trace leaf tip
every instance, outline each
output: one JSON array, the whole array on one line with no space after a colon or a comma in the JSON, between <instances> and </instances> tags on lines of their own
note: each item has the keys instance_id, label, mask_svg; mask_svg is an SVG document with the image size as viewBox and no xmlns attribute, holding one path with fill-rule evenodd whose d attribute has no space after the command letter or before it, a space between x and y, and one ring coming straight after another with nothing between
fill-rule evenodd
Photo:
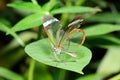
<instances>
[{"instance_id":1,"label":"leaf tip","mask_svg":"<svg viewBox=\"0 0 120 80\"><path fill-rule=\"evenodd\" d=\"M77 72L80 74L84 75L84 72L80 71L82 72Z\"/></svg>"}]
</instances>

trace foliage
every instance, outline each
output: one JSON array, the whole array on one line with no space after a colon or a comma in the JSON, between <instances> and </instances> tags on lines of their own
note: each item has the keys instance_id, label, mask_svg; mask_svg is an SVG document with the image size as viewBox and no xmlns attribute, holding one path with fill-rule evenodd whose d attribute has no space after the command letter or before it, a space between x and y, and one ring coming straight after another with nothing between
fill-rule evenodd
<instances>
[{"instance_id":1,"label":"foliage","mask_svg":"<svg viewBox=\"0 0 120 80\"><path fill-rule=\"evenodd\" d=\"M13 1L12 2L7 4L7 7L12 7L8 9L14 8L14 9L7 14L3 13L0 17L0 31L8 36L15 38L13 39L5 45L2 46L0 53L0 79L3 80L9 79L10 80L64 80L68 80L72 79L81 80L102 80L108 77L112 80L115 80L120 79L119 76L120 68L120 62L119 64L120 58L120 53L119 55L120 49L120 23L120 18L119 13L115 7L117 5L111 4L110 6L111 11L108 10L107 13L104 9L110 8L107 4L110 4L104 0L97 1L93 0L89 0L91 1L89 2L86 0L51 0L47 2L44 3L40 1L32 0L28 2L24 1L21 0L21 2ZM84 19L84 23L83 23L81 28L85 31L86 35L86 40L84 46L79 47L81 48L77 48L74 46L70 46L70 49L78 54L79 58L75 59L63 54L61 57L65 57L65 61L59 62L60 61L55 61L54 58L51 53L52 53L51 46L43 30L42 22L42 18L47 14L48 14L52 16L56 16L60 20L63 25L67 25L69 21L75 17L77 15L81 15ZM101 55L105 54L103 58L103 59L98 56L93 56L93 58L98 58L98 60L93 60L90 62L92 55L100 55L93 49L95 48L99 48L97 49L101 54ZM17 15L22 17L22 19L18 21L17 17L13 17L11 16L16 16L11 12L13 11ZM79 78L72 76L68 77L70 73L74 74L72 75L80 76L80 78ZM73 45L78 44L74 41L70 43ZM115 74L116 74L113 78L108 76ZM4 16L10 16L8 15L12 14L8 19ZM79 38L76 33L75 38L75 39ZM95 72L93 74L92 71L94 68ZM92 3L92 5L96 7L90 7ZM80 75L79 74L83 74L84 71L84 76ZM103 48L104 50L105 48L106 52L104 52ZM17 70L16 69L15 71L16 67L18 67ZM67 74L68 76L67 78L66 76ZM75 73L76 71L78 74ZM62 27L65 28L65 26ZM39 2L40 4L37 3ZM13 22L16 21L15 23ZM49 67L52 66L54 67ZM52 68L55 67L57 68Z\"/></svg>"}]
</instances>

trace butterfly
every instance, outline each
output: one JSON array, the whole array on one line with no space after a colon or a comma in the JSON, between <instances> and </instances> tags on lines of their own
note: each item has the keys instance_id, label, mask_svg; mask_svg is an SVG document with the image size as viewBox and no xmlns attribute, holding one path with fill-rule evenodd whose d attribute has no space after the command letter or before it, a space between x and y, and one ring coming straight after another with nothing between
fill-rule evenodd
<instances>
[{"instance_id":1,"label":"butterfly","mask_svg":"<svg viewBox=\"0 0 120 80\"><path fill-rule=\"evenodd\" d=\"M76 16L68 25L65 29L62 29L62 26L60 22L57 18L47 15L46 14L43 18L43 24L44 30L48 37L52 45L53 50L56 56L57 55L58 55L62 53L63 52L73 57L77 57L77 54L75 52L69 51L64 49L64 45L67 44L69 46L71 46L69 42L71 41L69 41L71 38L72 35L74 37L76 35L73 35L76 31L78 33L76 34L82 33L82 38L80 39L82 39L80 43L79 41L78 47L79 47L84 43L85 39L85 33L81 28L80 30L81 23L82 25L83 18L80 16ZM57 60L59 60L58 57Z\"/></svg>"}]
</instances>

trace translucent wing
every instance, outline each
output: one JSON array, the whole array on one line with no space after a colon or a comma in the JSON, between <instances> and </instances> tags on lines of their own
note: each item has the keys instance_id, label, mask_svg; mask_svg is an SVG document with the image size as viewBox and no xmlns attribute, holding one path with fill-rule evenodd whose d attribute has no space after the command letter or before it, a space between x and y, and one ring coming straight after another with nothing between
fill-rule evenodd
<instances>
[{"instance_id":1,"label":"translucent wing","mask_svg":"<svg viewBox=\"0 0 120 80\"><path fill-rule=\"evenodd\" d=\"M85 33L82 29L76 28L74 29L73 30L69 32L67 36L69 40L73 42L78 43L78 47L79 47L84 43L85 39Z\"/></svg>"},{"instance_id":2,"label":"translucent wing","mask_svg":"<svg viewBox=\"0 0 120 80\"><path fill-rule=\"evenodd\" d=\"M62 27L62 26L59 21L59 20L51 16L47 15L43 17L43 23L44 29L46 33L48 36L48 37L53 45L54 45L58 44L59 34L61 33L59 33Z\"/></svg>"},{"instance_id":3,"label":"translucent wing","mask_svg":"<svg viewBox=\"0 0 120 80\"><path fill-rule=\"evenodd\" d=\"M65 30L65 31L69 31L68 32L76 28L79 28L81 26L83 19L81 16L76 16L70 23L66 29Z\"/></svg>"},{"instance_id":4,"label":"translucent wing","mask_svg":"<svg viewBox=\"0 0 120 80\"><path fill-rule=\"evenodd\" d=\"M83 20L81 16L78 16L74 18L65 30L65 32L59 44L60 46L64 46L63 45L67 40L70 41L72 37L73 38L77 36L79 36L77 37L81 36L81 31L83 35L82 39L83 38L81 43L78 44L80 44L84 42L83 40L85 39L85 34L83 30L79 29L80 25L81 25ZM74 34L73 35L73 33L74 33ZM81 39L81 38L80 37L80 39Z\"/></svg>"},{"instance_id":5,"label":"translucent wing","mask_svg":"<svg viewBox=\"0 0 120 80\"><path fill-rule=\"evenodd\" d=\"M59 45L64 49L68 51L70 53L68 54L72 54L70 55L74 57L76 55L74 54L75 52L71 50L70 46L76 46L74 47L78 46L77 47L83 44L85 39L85 32L81 29L79 28L83 20L81 16L76 16L78 17L75 17L65 30L65 32L61 40ZM77 44L79 45L71 45L70 42L72 41L79 43Z\"/></svg>"},{"instance_id":6,"label":"translucent wing","mask_svg":"<svg viewBox=\"0 0 120 80\"><path fill-rule=\"evenodd\" d=\"M65 39L69 32L74 29L77 28L79 28L83 20L81 16L76 16L70 23L66 29L63 31L65 31L59 43L59 47L60 46L64 45L62 44L67 40Z\"/></svg>"}]
</instances>

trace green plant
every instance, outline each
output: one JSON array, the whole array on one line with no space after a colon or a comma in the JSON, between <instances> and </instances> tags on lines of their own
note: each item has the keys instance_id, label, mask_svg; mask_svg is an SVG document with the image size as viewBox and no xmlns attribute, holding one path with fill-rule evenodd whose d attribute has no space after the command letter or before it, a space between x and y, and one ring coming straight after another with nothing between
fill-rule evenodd
<instances>
[{"instance_id":1,"label":"green plant","mask_svg":"<svg viewBox=\"0 0 120 80\"><path fill-rule=\"evenodd\" d=\"M68 62L54 62L52 59L54 58L50 56L51 50L51 46L46 42L49 42L48 39L42 39L45 38L45 35L41 33L43 29L41 25L42 25L42 19L45 14L48 13L53 16L57 14L61 14L61 23L63 23L63 25L66 25L67 21L74 17L77 14L81 14L85 19L86 24L88 23L86 22L97 22L96 24L92 25L86 25L85 28L83 30L85 31L87 39L86 38L85 46L89 47L90 48L98 46L97 47L103 48L108 50L105 56L97 70L97 72L91 75L91 74L87 76L81 77L76 80L92 80L97 78L102 80L105 77L111 74L116 73L120 71L119 60L120 62L119 55L119 48L120 42L119 35L117 37L110 33L116 31L120 31L119 18L119 13L114 14L109 12L108 13L96 14L94 13L101 11L99 8L94 8L83 6L79 6L77 5L81 5L85 2L88 2L85 0L71 1L67 0L65 6L61 7L60 5L60 1L58 0L51 0L41 6L38 4L36 0L30 0L33 2L19 2L9 3L8 6L13 8L17 11L21 13L25 16L23 19L18 22L12 27L10 22L6 20L1 18L0 21L0 31L9 34L15 38L13 41L2 50L0 56L2 56L3 58L0 59L1 62L3 59L3 63L6 63L8 59L9 60L11 61L8 63L12 65L8 65L2 64L9 68L13 67L14 63L17 63L18 60L25 56L23 49L25 47L25 50L28 55L34 59L30 59L30 63L29 67L24 74L20 75L17 74L6 69L1 67L0 70L0 76L3 78L10 79L15 80L13 79L26 80L52 80L53 78L49 73L48 70L48 66L41 64L42 63L46 64L52 66L67 70L73 71L78 73L83 74L82 70L89 62L91 58L91 51L87 48L83 46L77 50L73 47L70 48L74 50L74 51L78 51L80 58L79 56L79 61L70 63ZM54 79L59 80L63 80L65 77L65 73L67 73L63 70L60 70L60 73L58 73L58 78L54 78ZM23 48L20 48L12 54L12 57L9 57L10 54L5 54L8 52L13 49L17 49L17 46L18 48L20 44ZM37 33L30 31L23 31L25 30L32 29L36 27L37 27L39 28ZM94 1L97 5L104 7L105 3L103 0L101 0L101 3ZM35 40L35 42L28 44L30 45L25 46L27 42L30 42L31 38ZM109 62L114 63L113 65L116 66L113 68ZM117 58L115 59L112 62L111 60L113 56ZM3 56L8 57L6 61ZM44 73L39 76L39 72ZM13 76L7 76L7 74L11 74ZM3 70L6 74L2 74ZM46 46L49 49L45 50ZM27 79L25 74L27 74L28 78ZM71 44L77 44L73 42L72 42ZM50 57L52 58L50 60L49 56ZM103 72L106 70L106 73ZM19 31L19 35L17 35L18 33ZM37 60L38 62L34 61ZM104 3L104 5L101 4ZM75 37L78 38L78 36ZM37 63L40 62L42 62L41 63ZM111 24L114 23L116 24Z\"/></svg>"}]
</instances>

